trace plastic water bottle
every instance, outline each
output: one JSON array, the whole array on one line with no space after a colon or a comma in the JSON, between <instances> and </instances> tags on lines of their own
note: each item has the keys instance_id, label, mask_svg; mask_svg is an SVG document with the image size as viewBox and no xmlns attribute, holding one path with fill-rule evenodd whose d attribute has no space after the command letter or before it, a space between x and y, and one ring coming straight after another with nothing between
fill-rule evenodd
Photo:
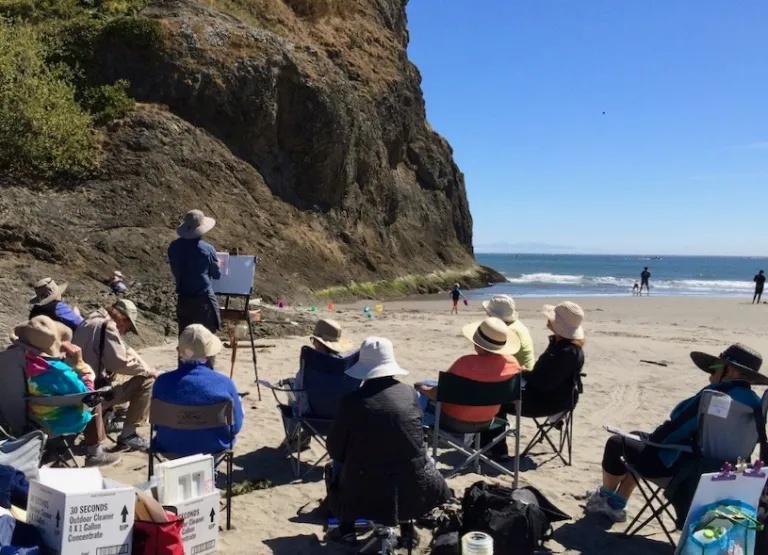
<instances>
[{"instance_id":1,"label":"plastic water bottle","mask_svg":"<svg viewBox=\"0 0 768 555\"><path fill-rule=\"evenodd\" d=\"M462 555L493 555L493 540L491 536L485 533L473 531L466 534L462 537Z\"/></svg>"}]
</instances>

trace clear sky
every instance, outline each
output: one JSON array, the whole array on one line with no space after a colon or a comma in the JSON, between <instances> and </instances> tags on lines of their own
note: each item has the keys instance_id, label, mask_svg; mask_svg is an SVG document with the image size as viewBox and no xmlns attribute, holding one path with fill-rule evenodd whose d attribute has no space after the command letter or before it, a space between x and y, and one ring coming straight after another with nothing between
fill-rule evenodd
<instances>
[{"instance_id":1,"label":"clear sky","mask_svg":"<svg viewBox=\"0 0 768 555\"><path fill-rule=\"evenodd\" d=\"M768 255L768 0L409 0L410 58L421 70L429 121L453 146L456 161L465 175L474 225L475 247L493 243L540 243L571 247L586 252Z\"/></svg>"}]
</instances>

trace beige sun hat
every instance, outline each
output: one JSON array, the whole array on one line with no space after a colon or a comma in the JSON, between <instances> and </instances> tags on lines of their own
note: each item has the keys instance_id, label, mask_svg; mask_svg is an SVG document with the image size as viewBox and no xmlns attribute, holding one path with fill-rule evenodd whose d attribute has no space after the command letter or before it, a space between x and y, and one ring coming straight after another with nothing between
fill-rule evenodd
<instances>
[{"instance_id":1,"label":"beige sun hat","mask_svg":"<svg viewBox=\"0 0 768 555\"><path fill-rule=\"evenodd\" d=\"M219 354L222 348L222 342L211 332L201 324L193 324L188 326L184 329L179 337L179 356L182 361L202 361Z\"/></svg>"},{"instance_id":2,"label":"beige sun hat","mask_svg":"<svg viewBox=\"0 0 768 555\"><path fill-rule=\"evenodd\" d=\"M72 337L72 332L67 326L46 316L40 315L15 326L11 336L11 340L32 348L42 353L55 358L62 358L61 344L66 341L70 341Z\"/></svg>"},{"instance_id":3,"label":"beige sun hat","mask_svg":"<svg viewBox=\"0 0 768 555\"><path fill-rule=\"evenodd\" d=\"M113 304L113 308L128 318L131 324L131 329L135 334L140 335L137 328L138 310L135 304L131 301L127 299L121 299Z\"/></svg>"},{"instance_id":4,"label":"beige sun hat","mask_svg":"<svg viewBox=\"0 0 768 555\"><path fill-rule=\"evenodd\" d=\"M321 319L316 324L310 339L314 339L337 353L343 352L351 347L351 342L342 336L342 330L340 325L337 321L330 319Z\"/></svg>"},{"instance_id":5,"label":"beige sun hat","mask_svg":"<svg viewBox=\"0 0 768 555\"><path fill-rule=\"evenodd\" d=\"M569 301L565 301L556 306L550 305L545 305L542 310L550 322L553 330L558 336L568 339L576 340L580 340L584 339L584 331L582 325L584 314L583 309L578 305Z\"/></svg>"},{"instance_id":6,"label":"beige sun hat","mask_svg":"<svg viewBox=\"0 0 768 555\"><path fill-rule=\"evenodd\" d=\"M176 229L176 233L183 239L198 239L210 231L216 224L216 220L207 216L200 210L191 210L184 215L184 220Z\"/></svg>"},{"instance_id":7,"label":"beige sun hat","mask_svg":"<svg viewBox=\"0 0 768 555\"><path fill-rule=\"evenodd\" d=\"M123 279L124 277L124 276L120 270L114 270L113 275L114 276Z\"/></svg>"},{"instance_id":8,"label":"beige sun hat","mask_svg":"<svg viewBox=\"0 0 768 555\"><path fill-rule=\"evenodd\" d=\"M496 295L489 300L483 301L482 305L488 315L494 317L498 318L510 325L518 319L518 311L517 313L514 299L508 295Z\"/></svg>"},{"instance_id":9,"label":"beige sun hat","mask_svg":"<svg viewBox=\"0 0 768 555\"><path fill-rule=\"evenodd\" d=\"M369 337L362 344L360 349L358 362L351 366L345 373L351 377L362 381L385 377L404 375L409 373L400 367L395 358L393 344L389 339L376 337Z\"/></svg>"},{"instance_id":10,"label":"beige sun hat","mask_svg":"<svg viewBox=\"0 0 768 555\"><path fill-rule=\"evenodd\" d=\"M484 320L464 326L462 330L463 335L473 343L484 350L496 354L512 354L516 353L520 350L521 346L520 340L516 333L510 333L507 324L498 318L494 317L489 317Z\"/></svg>"},{"instance_id":11,"label":"beige sun hat","mask_svg":"<svg viewBox=\"0 0 768 555\"><path fill-rule=\"evenodd\" d=\"M61 300L61 298L68 286L67 282L59 285L50 277L46 277L36 283L34 287L35 296L30 299L28 303L38 306L42 306L57 300Z\"/></svg>"}]
</instances>

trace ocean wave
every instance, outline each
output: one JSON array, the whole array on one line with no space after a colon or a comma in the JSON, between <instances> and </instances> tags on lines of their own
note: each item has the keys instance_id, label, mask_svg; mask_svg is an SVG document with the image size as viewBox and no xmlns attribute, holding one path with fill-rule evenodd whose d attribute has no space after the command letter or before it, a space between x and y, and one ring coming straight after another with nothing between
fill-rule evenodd
<instances>
[{"instance_id":1,"label":"ocean wave","mask_svg":"<svg viewBox=\"0 0 768 555\"><path fill-rule=\"evenodd\" d=\"M632 278L622 278L611 276L594 276L542 273L532 273L514 277L508 277L507 280L510 284L534 286L560 286L609 289L614 288L631 289L636 280ZM651 279L651 288L662 290L689 291L693 293L730 292L752 291L754 284L747 281L687 279L655 280Z\"/></svg>"}]
</instances>

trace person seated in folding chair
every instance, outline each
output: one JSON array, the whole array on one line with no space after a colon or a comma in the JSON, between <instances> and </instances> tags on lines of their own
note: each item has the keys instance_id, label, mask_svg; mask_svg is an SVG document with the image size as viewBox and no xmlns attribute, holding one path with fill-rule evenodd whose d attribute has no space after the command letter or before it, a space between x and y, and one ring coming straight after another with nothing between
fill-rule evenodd
<instances>
[{"instance_id":1,"label":"person seated in folding chair","mask_svg":"<svg viewBox=\"0 0 768 555\"><path fill-rule=\"evenodd\" d=\"M567 301L556 306L546 305L542 309L547 319L547 329L552 332L548 347L531 368L523 373L524 385L521 406L521 416L531 418L549 417L573 409L578 401L578 390L574 393L574 383L581 383L580 376L584 363L583 347L585 340L585 333L582 325L584 313L580 305ZM491 455L498 460L506 460L509 456L506 442L499 442L491 451ZM514 404L503 408L499 415L504 417L515 412ZM487 434L481 439L484 445L493 439L492 435Z\"/></svg>"},{"instance_id":2,"label":"person seated in folding chair","mask_svg":"<svg viewBox=\"0 0 768 555\"><path fill-rule=\"evenodd\" d=\"M94 390L94 371L83 361L80 349L70 343L72 335L68 327L45 316L37 316L26 322L14 327L12 339L17 347L25 350L25 373L30 400L29 405L29 417L50 434L59 435L80 434L92 418L90 409L84 404L68 406L45 406L35 402L33 397L44 397L86 393Z\"/></svg>"},{"instance_id":3,"label":"person seated in folding chair","mask_svg":"<svg viewBox=\"0 0 768 555\"><path fill-rule=\"evenodd\" d=\"M503 382L522 371L522 367L511 353L520 351L520 341L516 333L510 332L506 324L498 318L489 317L484 320L464 326L462 333L474 346L475 353L462 356L451 365L448 372L478 382ZM501 409L500 405L476 406L467 406L443 403L441 411L441 427L455 432L468 434L487 429L489 424ZM431 426L434 422L434 402L437 398L437 388L427 384L418 384L417 388L421 394L418 400L424 413L424 423Z\"/></svg>"},{"instance_id":4,"label":"person seated in folding chair","mask_svg":"<svg viewBox=\"0 0 768 555\"><path fill-rule=\"evenodd\" d=\"M422 516L451 497L450 490L427 453L422 430L422 412L419 407L416 391L410 386L400 382L395 377L408 374L397 364L391 340L370 336L361 346L359 361L347 370L347 375L363 381L363 385L343 399L327 439L328 452L336 464L335 471L327 480L328 498L331 511L341 521L335 539L347 545L356 543L354 520L365 519L386 526L394 526ZM402 541L415 542L415 531L409 525L401 525Z\"/></svg>"},{"instance_id":5,"label":"person seated in folding chair","mask_svg":"<svg viewBox=\"0 0 768 555\"><path fill-rule=\"evenodd\" d=\"M172 429L157 425L152 443L153 452L181 457L199 453L212 454L219 453L231 448L234 444L236 435L241 431L244 419L243 406L235 384L229 377L214 370L213 366L215 357L222 349L222 342L202 324L192 324L183 330L179 338L179 357L182 362L178 369L161 374L155 382L152 392L152 402L159 401L173 405L188 406L208 406L231 401L233 405L234 415L232 427L213 428L206 430L194 430Z\"/></svg>"},{"instance_id":6,"label":"person seated in folding chair","mask_svg":"<svg viewBox=\"0 0 768 555\"><path fill-rule=\"evenodd\" d=\"M110 400L98 407L96 411L105 411L117 405L128 404L124 425L116 443L120 449L134 451L145 451L148 445L146 440L137 434L137 428L145 421L149 404L151 391L157 372L124 341L123 337L130 332L138 334L137 325L138 309L132 301L125 299L119 299L110 307L97 310L88 315L80 326L75 330L73 342L82 349L84 359L95 371L97 388L114 383L117 374L129 376L127 381L114 384ZM99 451L100 442L106 437L103 429L91 424L86 431L85 444L91 454Z\"/></svg>"},{"instance_id":7,"label":"person seated in folding chair","mask_svg":"<svg viewBox=\"0 0 768 555\"><path fill-rule=\"evenodd\" d=\"M482 305L488 316L499 318L508 326L509 330L517 335L520 341L520 348L517 352L512 354L522 367L529 370L533 368L535 361L535 352L533 343L530 332L519 318L514 299L508 295L495 295L492 299L484 301Z\"/></svg>"},{"instance_id":8,"label":"person seated in folding chair","mask_svg":"<svg viewBox=\"0 0 768 555\"><path fill-rule=\"evenodd\" d=\"M732 399L754 410L760 408L761 398L751 389L752 385L768 385L768 377L759 373L762 362L761 355L749 347L739 344L733 344L718 357L699 352L692 352L691 357L698 368L710 374L709 385L692 397L681 402L673 410L668 420L651 433L631 432L645 441L639 441L617 434L607 440L602 460L603 476L602 485L588 496L585 512L604 515L614 522L624 522L626 518L626 504L636 485L635 480L625 465L624 460L642 477L648 479L671 478L695 455L651 445L645 442L663 445L694 445L698 428L697 416L703 390L713 390L726 394Z\"/></svg>"},{"instance_id":9,"label":"person seated in folding chair","mask_svg":"<svg viewBox=\"0 0 768 555\"><path fill-rule=\"evenodd\" d=\"M61 299L68 286L67 282L59 285L50 277L46 277L37 282L34 288L35 296L29 300L31 306L29 316L30 319L36 316L43 315L48 317L67 326L73 331L84 321L78 310Z\"/></svg>"}]
</instances>

